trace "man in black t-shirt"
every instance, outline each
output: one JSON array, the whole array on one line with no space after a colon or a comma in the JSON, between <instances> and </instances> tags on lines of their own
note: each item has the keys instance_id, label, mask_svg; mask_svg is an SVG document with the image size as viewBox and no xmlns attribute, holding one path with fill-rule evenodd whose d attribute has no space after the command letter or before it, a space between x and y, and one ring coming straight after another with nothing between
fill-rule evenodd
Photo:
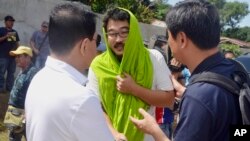
<instances>
[{"instance_id":1,"label":"man in black t-shirt","mask_svg":"<svg viewBox=\"0 0 250 141\"><path fill-rule=\"evenodd\" d=\"M14 75L16 68L15 58L10 56L9 53L11 50L15 50L19 45L19 37L17 31L13 29L12 28L14 24L15 19L11 16L6 16L4 20L5 26L6 27L0 27L0 93L4 91L5 90L4 86L5 82L4 77L6 71L7 71L6 84L6 90L9 91L11 90L14 82Z\"/></svg>"}]
</instances>

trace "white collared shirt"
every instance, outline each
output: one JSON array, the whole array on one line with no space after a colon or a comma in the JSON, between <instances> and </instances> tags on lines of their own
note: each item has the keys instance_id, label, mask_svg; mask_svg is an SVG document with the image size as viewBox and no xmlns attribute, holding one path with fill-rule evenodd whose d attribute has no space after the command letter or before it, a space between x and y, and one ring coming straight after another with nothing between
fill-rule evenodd
<instances>
[{"instance_id":1,"label":"white collared shirt","mask_svg":"<svg viewBox=\"0 0 250 141\"><path fill-rule=\"evenodd\" d=\"M26 128L27 140L32 141L77 141L81 140L92 141L113 141L114 139L107 126L100 103L96 95L93 91L83 86L87 83L87 78L73 67L66 63L48 56L45 67L34 76L27 93L25 105L26 117Z\"/></svg>"}]
</instances>

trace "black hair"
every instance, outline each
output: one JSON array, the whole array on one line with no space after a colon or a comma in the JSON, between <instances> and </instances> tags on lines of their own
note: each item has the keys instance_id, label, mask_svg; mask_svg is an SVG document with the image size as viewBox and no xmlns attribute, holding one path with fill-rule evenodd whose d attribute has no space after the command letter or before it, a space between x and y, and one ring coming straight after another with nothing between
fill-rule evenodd
<instances>
[{"instance_id":1,"label":"black hair","mask_svg":"<svg viewBox=\"0 0 250 141\"><path fill-rule=\"evenodd\" d=\"M110 8L107 12L103 20L103 26L106 32L107 30L107 25L109 20L111 19L117 21L128 21L126 22L130 23L130 16L128 12L119 8Z\"/></svg>"},{"instance_id":2,"label":"black hair","mask_svg":"<svg viewBox=\"0 0 250 141\"><path fill-rule=\"evenodd\" d=\"M96 47L98 47L101 41L101 35L99 34L97 34L96 45Z\"/></svg>"},{"instance_id":3,"label":"black hair","mask_svg":"<svg viewBox=\"0 0 250 141\"><path fill-rule=\"evenodd\" d=\"M97 17L92 13L87 11L81 3L77 2L66 2L59 4L52 9L50 16L49 27L49 31L48 31L50 47L52 52L58 54L65 54L72 50L73 47L75 46L76 42L84 38L88 38L92 40L96 30L96 21L95 17Z\"/></svg>"},{"instance_id":4,"label":"black hair","mask_svg":"<svg viewBox=\"0 0 250 141\"><path fill-rule=\"evenodd\" d=\"M185 1L177 3L167 14L166 18L166 22L168 29L173 37L173 38L177 38L176 37L179 32L184 32L187 36L187 37L191 39L193 43L199 47L201 49L208 49L216 47L219 43L220 39L220 23L218 11L215 6L204 0L185 0Z\"/></svg>"}]
</instances>

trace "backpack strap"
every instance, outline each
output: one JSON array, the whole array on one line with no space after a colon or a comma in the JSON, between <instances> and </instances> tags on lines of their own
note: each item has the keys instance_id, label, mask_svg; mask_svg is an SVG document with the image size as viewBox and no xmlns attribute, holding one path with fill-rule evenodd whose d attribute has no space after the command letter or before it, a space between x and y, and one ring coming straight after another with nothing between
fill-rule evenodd
<instances>
[{"instance_id":1,"label":"backpack strap","mask_svg":"<svg viewBox=\"0 0 250 141\"><path fill-rule=\"evenodd\" d=\"M200 74L195 74L190 80L190 81L189 85L199 82L206 82L212 84L218 85L218 86L223 88L239 96L240 92L240 87L232 80L220 74L212 72L204 72Z\"/></svg>"}]
</instances>

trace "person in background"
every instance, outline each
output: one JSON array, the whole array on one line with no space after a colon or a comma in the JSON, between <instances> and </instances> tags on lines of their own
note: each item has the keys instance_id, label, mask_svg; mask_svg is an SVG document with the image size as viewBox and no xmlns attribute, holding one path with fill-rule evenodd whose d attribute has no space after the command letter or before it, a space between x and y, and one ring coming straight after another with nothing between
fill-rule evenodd
<instances>
[{"instance_id":1,"label":"person in background","mask_svg":"<svg viewBox=\"0 0 250 141\"><path fill-rule=\"evenodd\" d=\"M89 70L89 82L87 86L93 89L97 93L100 98L108 124L116 140L124 140L133 141L153 140L152 136L145 135L137 129L134 126L129 120L130 115L140 117L137 110L140 106L147 110L153 115L155 114L155 106L162 107L172 107L174 102L174 94L172 84L170 78L169 79L170 72L161 53L155 50L145 48L140 31L138 22L134 15L129 10L122 8L113 8L108 10L103 21L103 33L106 43L107 51L94 59Z\"/></svg>"},{"instance_id":2,"label":"person in background","mask_svg":"<svg viewBox=\"0 0 250 141\"><path fill-rule=\"evenodd\" d=\"M173 109L171 109L167 107L156 107L155 115L157 123L161 126L160 127L167 136L171 138L173 131L174 114L172 110ZM167 41L166 36L160 35L155 35L151 37L150 41L154 41L154 43L152 43L153 47L149 47L157 50L163 55L166 65L168 61L167 50Z\"/></svg>"},{"instance_id":3,"label":"person in background","mask_svg":"<svg viewBox=\"0 0 250 141\"><path fill-rule=\"evenodd\" d=\"M49 47L48 29L48 24L50 24L46 21L43 21L41 25L41 29L34 32L30 40L30 45L34 53L33 64L34 62L36 66L41 69L42 68L44 67L47 57L50 53L49 49L50 45Z\"/></svg>"},{"instance_id":4,"label":"person in background","mask_svg":"<svg viewBox=\"0 0 250 141\"><path fill-rule=\"evenodd\" d=\"M160 35L155 35L151 37L153 41L154 39L155 41L152 48L158 50L163 56L166 63L168 63L167 48L167 43L166 36Z\"/></svg>"},{"instance_id":5,"label":"person in background","mask_svg":"<svg viewBox=\"0 0 250 141\"><path fill-rule=\"evenodd\" d=\"M85 9L84 5L79 2L71 2L67 1L56 5L52 10L49 17L49 29L48 33L51 52L46 61L45 67L40 70L33 79L29 87L25 103L26 121L26 133L28 141L78 141L82 140L91 141L115 141L106 123L100 103L99 99L94 92L86 87L87 79L88 78L81 73L88 68L91 62L96 55L96 40L97 36L96 29L96 16L92 13Z\"/></svg>"},{"instance_id":6,"label":"person in background","mask_svg":"<svg viewBox=\"0 0 250 141\"><path fill-rule=\"evenodd\" d=\"M190 82L186 88L180 85L176 85L177 81L173 79L173 84L176 91L176 96L182 96L180 111L180 118L174 133L173 140L176 141L229 141L230 133L230 125L238 125L242 123L241 114L239 104L239 99L231 93L218 85L205 82L192 83L192 78L195 74L199 74L203 72L212 72L220 74L231 79L234 71L236 71L237 65L228 59L225 59L224 55L220 52L218 45L220 41L220 24L219 13L215 6L204 0L186 0L176 4L167 14L166 18L166 22L168 29L168 43L175 58L183 64L187 65L191 73ZM142 113L146 119L138 120L131 119L135 124L139 128L146 132L148 131L159 141L170 140L162 134L154 122L149 123L146 112L140 109L140 113Z\"/></svg>"},{"instance_id":7,"label":"person in background","mask_svg":"<svg viewBox=\"0 0 250 141\"><path fill-rule=\"evenodd\" d=\"M101 42L101 36L99 33L97 36L97 42L96 40L97 46L96 51L97 49L97 55L99 55L104 52L106 51L106 47L104 43Z\"/></svg>"},{"instance_id":8,"label":"person in background","mask_svg":"<svg viewBox=\"0 0 250 141\"><path fill-rule=\"evenodd\" d=\"M176 78L183 86L187 86L189 82L189 79L191 75L189 69L184 65L180 63L177 59L173 57L170 61L170 63L169 67L171 71L173 76L175 76L175 80Z\"/></svg>"},{"instance_id":9,"label":"person in background","mask_svg":"<svg viewBox=\"0 0 250 141\"><path fill-rule=\"evenodd\" d=\"M230 59L234 59L235 58L235 54L231 51L225 51L224 53L224 57Z\"/></svg>"},{"instance_id":10,"label":"person in background","mask_svg":"<svg viewBox=\"0 0 250 141\"><path fill-rule=\"evenodd\" d=\"M28 88L29 85L34 75L38 72L38 68L34 67L32 63L31 59L33 55L32 53L32 49L29 47L24 46L20 46L14 51L10 51L10 55L15 57L16 63L16 64L21 70L21 71L17 76L14 83L13 87L10 93L10 96L8 105L8 111L15 111L13 110L19 111L24 117L24 106L26 95ZM25 135L25 127L21 129L23 129L23 130L16 132L16 129L20 127L13 127L13 125L8 126L7 124L7 129L9 129L9 140L12 141L21 141L23 135L24 137ZM8 115L6 114L7 117L4 118L8 119Z\"/></svg>"},{"instance_id":11,"label":"person in background","mask_svg":"<svg viewBox=\"0 0 250 141\"><path fill-rule=\"evenodd\" d=\"M9 55L9 53L11 50L15 50L19 45L19 38L18 33L13 27L15 20L12 16L9 15L5 17L4 20L5 27L1 27L0 30L0 93L4 92L5 90L9 92L11 91L15 78L14 79L14 74L16 70L16 67L15 58ZM4 77L4 76L6 72L7 71L6 83ZM6 90L4 86L4 85L6 85Z\"/></svg>"}]
</instances>

